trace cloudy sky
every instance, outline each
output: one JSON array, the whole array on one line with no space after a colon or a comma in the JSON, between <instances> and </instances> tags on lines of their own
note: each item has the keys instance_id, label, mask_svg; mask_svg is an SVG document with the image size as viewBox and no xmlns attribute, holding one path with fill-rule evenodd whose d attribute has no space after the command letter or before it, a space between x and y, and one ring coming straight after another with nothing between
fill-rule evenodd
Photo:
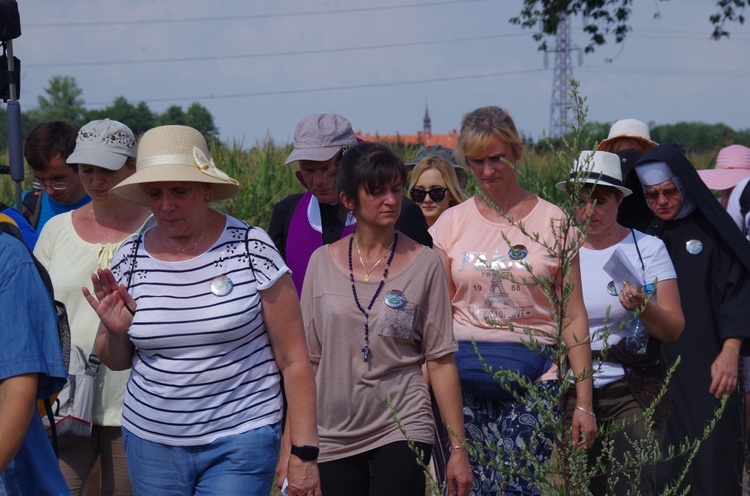
<instances>
[{"instance_id":1,"label":"cloudy sky","mask_svg":"<svg viewBox=\"0 0 750 496\"><path fill-rule=\"evenodd\" d=\"M386 0L378 2L359 0L211 0L19 0L23 35L14 42L15 55L22 60L21 109L32 109L53 75L75 76L88 108L102 108L121 95L133 103L144 101L158 113L174 103L186 107L197 100L211 111L223 139L251 146L268 135L278 143L290 143L298 118L309 113L334 112L350 118L355 129L373 133L412 133L421 129L425 108L429 107L434 134L458 127L462 113L490 103L508 108L524 134L537 139L549 126L554 57L538 52L531 33L507 22L520 11L522 0ZM639 1L633 7L632 31L624 45L609 44L580 59L573 55L574 73L589 104L589 120L608 123L627 116L658 124L694 121L725 124L735 129L750 129L750 26L732 25L730 40L711 41L708 18L716 9L714 0ZM580 19L572 19L573 44L582 47L586 42Z\"/></svg>"}]
</instances>

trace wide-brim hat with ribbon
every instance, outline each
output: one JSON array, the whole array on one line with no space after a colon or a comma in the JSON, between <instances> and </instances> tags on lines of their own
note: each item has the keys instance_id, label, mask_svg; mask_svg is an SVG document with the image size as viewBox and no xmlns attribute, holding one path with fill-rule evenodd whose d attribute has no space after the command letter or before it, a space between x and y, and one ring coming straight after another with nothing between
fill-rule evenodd
<instances>
[{"instance_id":1,"label":"wide-brim hat with ribbon","mask_svg":"<svg viewBox=\"0 0 750 496\"><path fill-rule=\"evenodd\" d=\"M715 169L709 169L699 170L698 173L703 181L710 189L721 191L735 187L742 180L750 176L750 148L740 145L735 144L723 148L718 152Z\"/></svg>"},{"instance_id":2,"label":"wide-brim hat with ribbon","mask_svg":"<svg viewBox=\"0 0 750 496\"><path fill-rule=\"evenodd\" d=\"M570 172L569 179L556 184L556 188L560 190L566 190L573 182L578 181L588 184L593 184L597 186L607 186L615 188L622 192L624 196L632 195L632 190L624 186L621 169L621 162L619 156L613 153L601 151L582 151L579 156Z\"/></svg>"},{"instance_id":3,"label":"wide-brim hat with ribbon","mask_svg":"<svg viewBox=\"0 0 750 496\"><path fill-rule=\"evenodd\" d=\"M168 125L154 128L144 133L138 144L136 172L110 190L113 195L138 204L149 206L147 198L142 188L144 184L159 182L197 182L211 185L210 201L220 201L230 198L236 194L239 189L238 182L219 169L210 156L204 136L197 130L188 126Z\"/></svg>"}]
</instances>

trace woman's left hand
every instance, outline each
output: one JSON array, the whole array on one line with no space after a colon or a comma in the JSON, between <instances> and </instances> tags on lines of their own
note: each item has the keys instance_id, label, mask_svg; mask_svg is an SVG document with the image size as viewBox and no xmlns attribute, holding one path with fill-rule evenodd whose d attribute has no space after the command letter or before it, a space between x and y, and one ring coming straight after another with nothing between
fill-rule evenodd
<instances>
[{"instance_id":1,"label":"woman's left hand","mask_svg":"<svg viewBox=\"0 0 750 496\"><path fill-rule=\"evenodd\" d=\"M571 427L572 431L572 438L571 440L574 446L590 449L593 445L596 436L597 428L595 417L587 413L576 408L573 414ZM593 411L592 407L585 409L590 412Z\"/></svg>"},{"instance_id":2,"label":"woman's left hand","mask_svg":"<svg viewBox=\"0 0 750 496\"><path fill-rule=\"evenodd\" d=\"M86 287L82 288L83 295L109 332L120 335L125 335L132 323L137 303L127 291L124 285L118 284L110 269L97 269L96 273L91 274L93 289L93 295Z\"/></svg>"},{"instance_id":3,"label":"woman's left hand","mask_svg":"<svg viewBox=\"0 0 750 496\"><path fill-rule=\"evenodd\" d=\"M304 461L294 456L290 456L289 459L287 475L288 487L288 492L289 496L323 496L320 487L319 472L317 462L313 461Z\"/></svg>"},{"instance_id":4,"label":"woman's left hand","mask_svg":"<svg viewBox=\"0 0 750 496\"><path fill-rule=\"evenodd\" d=\"M468 454L465 449L453 449L448 461L446 471L447 492L448 496L464 496L468 495L471 489L472 479L473 475L470 467Z\"/></svg>"},{"instance_id":5,"label":"woman's left hand","mask_svg":"<svg viewBox=\"0 0 750 496\"><path fill-rule=\"evenodd\" d=\"M730 394L736 389L738 378L739 350L729 346L724 346L710 368L711 378L710 392L718 399L725 394Z\"/></svg>"},{"instance_id":6,"label":"woman's left hand","mask_svg":"<svg viewBox=\"0 0 750 496\"><path fill-rule=\"evenodd\" d=\"M624 280L623 287L619 294L619 300L623 308L629 311L636 311L636 309L642 309L647 301L648 296L643 289L636 289L636 287Z\"/></svg>"}]
</instances>

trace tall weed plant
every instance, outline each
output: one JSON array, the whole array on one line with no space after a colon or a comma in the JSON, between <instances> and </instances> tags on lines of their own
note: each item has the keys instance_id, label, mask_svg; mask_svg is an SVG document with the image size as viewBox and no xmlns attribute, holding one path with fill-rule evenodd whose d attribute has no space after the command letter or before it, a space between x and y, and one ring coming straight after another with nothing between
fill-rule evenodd
<instances>
[{"instance_id":1,"label":"tall weed plant","mask_svg":"<svg viewBox=\"0 0 750 496\"><path fill-rule=\"evenodd\" d=\"M525 160L516 167L519 180L526 189L539 194L560 206L564 213L562 222L549 222L556 241L553 245L543 244L546 252L560 262L560 275L558 280L537 276L531 270L523 277L503 273L497 274L513 284L536 285L543 289L554 320L554 361L560 386L556 396L541 388L535 388L528 378L504 369L495 370L484 362L475 342L475 350L486 371L493 375L499 386L520 402L527 404L540 413L543 420L530 439L545 439L553 453L551 460L538 460L531 449L509 453L501 442L466 443L464 447L480 465L494 467L505 481L516 478L535 479L534 487L541 495L574 496L590 495L589 481L600 473L606 476L610 494L615 494L615 484L625 483L629 495L639 495L638 483L643 469L685 454L686 461L680 477L669 484L660 494L665 495L688 494L689 488L679 488L702 441L709 436L726 405L726 397L699 439L686 439L678 446L662 447L654 426L655 408L666 393L669 379L680 361L669 370L659 391L640 419L646 423L648 434L644 440L631 440L631 447L625 452L616 452L611 442L604 442L601 456L591 465L587 461L587 451L572 442L571 426L564 413L567 393L576 382L589 378L606 358L606 347L602 357L594 361L594 367L580 377L574 377L567 360L568 349L563 340L563 333L568 323L567 306L574 288L571 279L573 261L585 238L586 221L583 226L576 225L575 214L583 178L573 185L572 194L555 190L554 183L567 178L571 166L583 150L596 148L584 134L586 113L585 99L578 94L578 82L571 80L572 110L575 116L575 122L565 124L571 132L562 140L563 145L559 150L539 155L527 151ZM543 354L535 332L528 328L512 330L526 334L527 348ZM422 464L425 474L431 481L431 492L436 495L446 494L446 488L432 479L428 467ZM523 223L508 219L535 243L545 243L538 233L527 232ZM599 428L599 436L625 429L628 423ZM395 423L401 426L398 413L387 398ZM499 485L494 494L504 494L504 487ZM522 385L521 391L512 387L513 383ZM551 404L558 407L552 409L544 407ZM405 438L410 441L408 435L402 428Z\"/></svg>"}]
</instances>

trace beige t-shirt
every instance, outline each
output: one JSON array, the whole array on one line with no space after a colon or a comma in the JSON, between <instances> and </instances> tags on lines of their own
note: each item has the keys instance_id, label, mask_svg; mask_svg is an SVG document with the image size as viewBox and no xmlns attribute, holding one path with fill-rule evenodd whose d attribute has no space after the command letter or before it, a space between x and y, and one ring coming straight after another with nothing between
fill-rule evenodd
<instances>
[{"instance_id":1,"label":"beige t-shirt","mask_svg":"<svg viewBox=\"0 0 750 496\"><path fill-rule=\"evenodd\" d=\"M319 363L316 377L319 433L321 452L319 461L324 462L352 456L406 438L398 429L386 400L388 394L409 437L416 441L430 443L434 440L432 415L428 390L421 371L421 364L458 350L451 327L452 318L446 276L436 252L424 247L407 268L399 274L388 278L369 312L369 347L373 350L368 362L364 361L362 349L365 345L365 317L356 306L349 275L338 271L325 245L314 252L308 267L301 297L303 319L311 361ZM382 278L382 273L368 282L356 281L356 289L360 304L366 310ZM391 308L384 303L385 296L394 290L402 292L406 302L402 308Z\"/></svg>"}]
</instances>

